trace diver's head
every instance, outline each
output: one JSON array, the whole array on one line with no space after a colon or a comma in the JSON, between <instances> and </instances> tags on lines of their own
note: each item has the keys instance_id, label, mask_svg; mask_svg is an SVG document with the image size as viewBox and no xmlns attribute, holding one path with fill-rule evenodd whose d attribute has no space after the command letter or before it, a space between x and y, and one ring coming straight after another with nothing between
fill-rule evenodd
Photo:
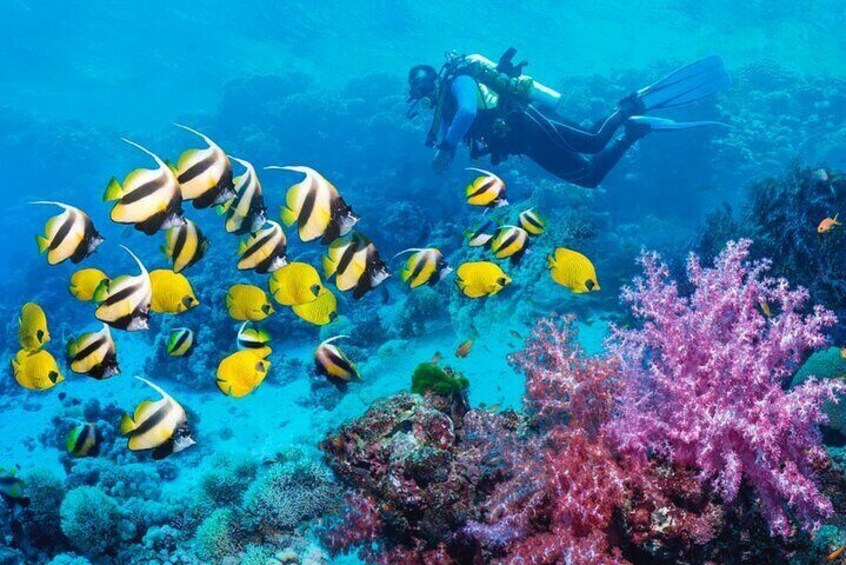
<instances>
[{"instance_id":1,"label":"diver's head","mask_svg":"<svg viewBox=\"0 0 846 565\"><path fill-rule=\"evenodd\" d=\"M416 65L410 69L408 77L409 87L409 102L416 102L426 98L433 99L435 94L436 89L437 73L434 67L427 65Z\"/></svg>"}]
</instances>

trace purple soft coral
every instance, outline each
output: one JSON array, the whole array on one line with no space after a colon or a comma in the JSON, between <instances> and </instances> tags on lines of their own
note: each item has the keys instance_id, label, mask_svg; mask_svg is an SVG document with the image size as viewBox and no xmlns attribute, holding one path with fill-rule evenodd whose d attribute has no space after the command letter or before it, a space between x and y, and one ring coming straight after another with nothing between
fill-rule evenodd
<instances>
[{"instance_id":1,"label":"purple soft coral","mask_svg":"<svg viewBox=\"0 0 846 565\"><path fill-rule=\"evenodd\" d=\"M627 384L618 419L610 427L625 451L637 457L656 456L674 464L698 469L701 483L712 485L727 503L735 500L743 480L753 487L760 499L762 511L773 532L786 537L790 532L789 511L804 528L815 528L832 510L830 502L820 493L813 479L814 465L824 458L818 424L824 422L823 403L845 389L841 383L811 381L789 392L781 386L806 353L825 344L823 330L835 324L835 316L820 305L803 314L809 296L803 288L790 289L786 280L767 277L769 262L748 262L749 241L730 242L711 268L703 268L693 254L686 265L693 293L683 297L656 254L644 254L641 259L646 273L622 294L642 323L639 329L615 329L608 345L621 361L621 372Z\"/></svg>"}]
</instances>

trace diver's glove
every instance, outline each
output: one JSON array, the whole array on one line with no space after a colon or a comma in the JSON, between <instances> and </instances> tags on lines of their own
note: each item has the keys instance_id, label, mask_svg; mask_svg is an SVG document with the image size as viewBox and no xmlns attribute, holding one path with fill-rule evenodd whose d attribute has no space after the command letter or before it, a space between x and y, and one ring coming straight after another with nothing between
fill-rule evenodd
<instances>
[{"instance_id":1,"label":"diver's glove","mask_svg":"<svg viewBox=\"0 0 846 565\"><path fill-rule=\"evenodd\" d=\"M438 146L438 147L432 162L432 167L435 172L439 174L443 174L449 169L455 154L455 146L442 141Z\"/></svg>"},{"instance_id":2,"label":"diver's glove","mask_svg":"<svg viewBox=\"0 0 846 565\"><path fill-rule=\"evenodd\" d=\"M627 118L635 115L639 115L645 113L645 105L636 92L633 92L618 102L618 109Z\"/></svg>"}]
</instances>

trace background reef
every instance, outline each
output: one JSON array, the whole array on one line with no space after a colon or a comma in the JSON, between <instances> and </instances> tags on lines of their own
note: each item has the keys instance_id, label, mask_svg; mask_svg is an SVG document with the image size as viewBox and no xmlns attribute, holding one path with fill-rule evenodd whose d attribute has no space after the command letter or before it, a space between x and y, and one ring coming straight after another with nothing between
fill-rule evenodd
<instances>
[{"instance_id":1,"label":"background reef","mask_svg":"<svg viewBox=\"0 0 846 565\"><path fill-rule=\"evenodd\" d=\"M835 2L808 2L800 15L789 3L655 2L600 3L564 11L554 2L489 3L489 14L459 2L448 11L432 2L257 3L250 9L222 3L204 11L151 3L144 15L134 8L88 3L63 20L57 7L23 0L11 3L14 16L0 24L4 57L0 64L0 190L5 206L0 284L3 358L14 355L19 305L35 300L48 312L58 358L64 339L89 327L92 309L67 293L71 265L50 268L37 255L32 238L48 215L28 201L55 197L86 209L108 240L87 263L114 275L134 270L115 243L128 244L151 269L165 266L161 234L149 238L110 223L101 196L107 180L140 165L139 156L118 140L125 135L172 159L197 141L169 123L188 123L255 166L305 164L320 170L341 190L385 259L410 246L437 245L453 265L487 255L463 245L463 233L482 218L462 200L469 163L461 152L448 176L434 176L422 142L428 122L405 120L406 67L425 60L437 65L448 47L497 55L512 43L532 62L527 70L564 93L567 116L586 125L602 118L622 95L719 46L735 79L731 91L672 116L726 121L733 129L650 137L639 144L598 190L581 190L551 178L527 160L513 158L494 169L506 180L511 207L496 212L507 222L532 205L550 222L518 267L504 265L515 283L493 299L473 302L460 296L452 282L408 292L394 278L358 303L341 297L338 321L320 330L302 323L281 307L265 325L275 340L271 374L254 394L241 400L222 397L213 380L218 361L234 348L236 325L226 314L222 299L231 283L265 284L263 278L234 271L237 245L213 212L185 211L212 240L204 261L187 270L201 305L179 317L155 316L148 333L115 333L122 375L101 383L64 371L68 381L41 395L18 388L6 364L0 382L0 468L18 465L32 503L17 514L24 536L16 533L2 504L0 562L101 563L323 563L404 558L410 563L494 561L539 554L555 535L575 549L629 562L699 562L741 555L745 562L816 562L845 541L843 406L817 396L812 404L829 418L818 438L816 421L780 420L784 437L801 430L798 451L814 447L814 461L797 458L798 478L814 476L813 506L792 511L825 526L813 535L800 528L781 538L760 503L766 465L735 474L737 489L719 491L693 468L676 468L660 458L637 460L605 425L624 397L607 388L619 375L602 355L610 321L623 330L638 327L636 317L620 304L620 291L642 272L635 260L643 249L658 250L683 294L695 290L685 274L687 252L694 250L709 267L729 240L752 239L748 259L771 259L769 274L808 288L808 299L846 320L842 229L821 237L813 230L821 218L846 210L846 90L842 8ZM185 405L199 445L160 463L128 451L113 427L122 414L150 394L131 375L152 377ZM573 406L553 405L569 384L509 365L508 356L549 340L550 332L529 338L537 320L555 312L576 314L554 344L572 360L551 372L583 379L600 410L575 419ZM771 395L805 383L810 375L836 380L846 374L839 351L845 336L842 323L824 329L829 341L794 378L793 373L818 342L786 362ZM578 249L594 260L603 292L576 297L548 280L546 256L557 245ZM320 339L349 333L342 347L362 370L364 381L343 394L312 373L311 352ZM412 385L414 370L437 354L468 383L447 394ZM79 421L95 422L104 434L100 457L74 460L64 452L65 436ZM188 360L167 357L162 347L169 329L194 327L199 345ZM259 170L272 218L294 177ZM589 461L600 477L620 487L601 493L575 462ZM291 241L290 256L316 263L320 248ZM469 338L475 342L467 359L455 358L454 350ZM560 502L568 477L576 506ZM667 415L655 404L649 413L653 423ZM788 443L773 441L769 455Z\"/></svg>"}]
</instances>

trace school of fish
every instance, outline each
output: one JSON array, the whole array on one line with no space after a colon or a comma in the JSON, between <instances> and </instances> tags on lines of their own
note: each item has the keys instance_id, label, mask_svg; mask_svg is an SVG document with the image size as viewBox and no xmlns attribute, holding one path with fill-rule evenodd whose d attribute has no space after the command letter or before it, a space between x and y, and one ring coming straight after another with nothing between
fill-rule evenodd
<instances>
[{"instance_id":1,"label":"school of fish","mask_svg":"<svg viewBox=\"0 0 846 565\"><path fill-rule=\"evenodd\" d=\"M185 150L173 164L133 141L123 140L155 162L155 168L137 168L108 182L102 200L111 204L110 219L151 236L164 231L163 254L170 268L149 270L129 248L121 245L139 272L112 276L97 267L84 267L71 274L67 289L76 300L92 303L97 327L62 339L68 368L74 373L104 381L120 373L118 350L112 331L147 331L151 315L179 315L201 304L185 272L201 262L211 242L195 222L185 216L183 203L191 201L195 210L214 209L223 219L224 231L239 239L233 272L250 271L267 276L267 290L252 284L233 283L220 301L232 319L241 322L234 340L235 349L220 360L214 381L222 393L239 399L258 389L271 369L272 334L260 324L282 306L307 323L323 327L337 318L338 300L335 292L350 292L357 301L392 276L373 241L355 227L360 220L338 189L317 170L304 166L266 166L264 170L300 177L288 190L277 221L270 219L256 168L246 160L231 156L205 134L184 125L174 125L202 140L204 147ZM512 268L518 267L532 240L546 233L546 220L533 208L521 210L511 224L486 213L508 206L505 183L497 174L479 169L467 169L479 174L465 188L467 204L484 208L481 224L465 233L467 246L485 248L494 260L506 260ZM136 377L157 393L158 398L142 401L116 424L131 451L148 451L158 460L194 445L186 410L166 391L147 379ZM411 289L436 285L454 273L456 287L466 298L479 299L496 295L512 283L512 278L493 260L466 261L453 270L446 255L436 247L413 247L397 253L391 260L402 258L398 277ZM22 306L19 321L20 348L11 361L14 377L24 389L49 390L65 379L53 354L47 316L41 306L30 301ZM105 242L86 213L70 204L40 200L33 204L56 206L62 211L47 220L43 234L36 236L38 250L51 266L66 262L81 263ZM558 247L547 259L551 279L576 294L600 290L594 264L579 251ZM339 335L321 341L313 352L315 371L341 390L362 378L360 371L336 342L349 336ZM67 451L74 457L96 456L102 432L93 424L81 421L66 438ZM283 226L295 229L299 240L326 246L318 266L288 256L288 241ZM164 342L168 356L187 359L197 345L195 329L182 327L172 330ZM472 338L460 346L455 356L466 357L474 344ZM121 267L109 265L112 273Z\"/></svg>"}]
</instances>

